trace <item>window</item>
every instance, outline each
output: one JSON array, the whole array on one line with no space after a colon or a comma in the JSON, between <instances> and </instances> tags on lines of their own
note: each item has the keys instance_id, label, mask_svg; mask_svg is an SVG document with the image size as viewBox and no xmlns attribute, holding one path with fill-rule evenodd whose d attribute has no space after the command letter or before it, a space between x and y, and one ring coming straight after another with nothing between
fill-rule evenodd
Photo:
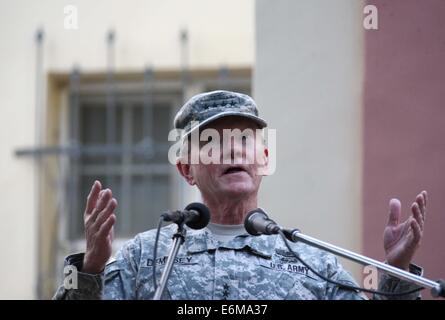
<instances>
[{"instance_id":1,"label":"window","mask_svg":"<svg viewBox=\"0 0 445 320\"><path fill-rule=\"evenodd\" d=\"M115 143L107 144L107 111L106 96L84 96L80 95L78 100L79 106L79 112L78 123L72 123L78 127L80 154L77 160L72 161L71 174L75 175L73 186L73 195L76 200L72 202L69 226L69 239L74 240L83 238L83 218L80 213L84 210L86 198L95 179L99 179L105 187L111 188L118 201L117 218L115 233L116 238L127 238L154 227L160 214L171 206L171 166L168 161L167 155L170 144L167 138L172 125L175 97L168 99L156 99L150 104L144 104L143 96L134 96L116 97L114 126L113 124Z\"/></svg>"},{"instance_id":2,"label":"window","mask_svg":"<svg viewBox=\"0 0 445 320\"><path fill-rule=\"evenodd\" d=\"M71 85L67 86L68 103L63 115L65 125L59 128L66 133L60 143L71 148L64 167L64 190L58 190L65 195L67 206L61 206L60 244L59 259L71 252L84 250L85 246L83 216L87 196L94 180L99 179L105 187L112 189L113 195L118 201L116 216L114 250L118 249L123 242L139 233L156 227L160 214L166 210L184 207L188 203L197 200L197 191L190 188L177 172L176 168L168 162L168 150L172 143L168 141L168 134L172 127L175 114L182 105L185 99L197 93L219 89L232 90L250 94L250 69L225 71L223 80L218 70L190 72L189 82L185 86L180 72L172 72L160 73L148 86L138 74L125 77L117 75L111 96L109 84L105 76L95 76L89 80L87 75L82 75L75 86Z\"/></svg>"}]
</instances>

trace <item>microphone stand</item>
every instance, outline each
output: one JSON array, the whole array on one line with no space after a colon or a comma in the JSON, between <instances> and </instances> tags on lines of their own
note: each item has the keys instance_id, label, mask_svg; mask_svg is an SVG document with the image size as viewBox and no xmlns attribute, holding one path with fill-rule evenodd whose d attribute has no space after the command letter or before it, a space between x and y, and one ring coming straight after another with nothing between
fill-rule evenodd
<instances>
[{"instance_id":1,"label":"microphone stand","mask_svg":"<svg viewBox=\"0 0 445 320\"><path fill-rule=\"evenodd\" d=\"M164 291L169 277L171 273L174 262L179 250L180 246L184 243L186 234L186 230L184 227L184 222L180 222L182 223L178 223L178 228L177 232L173 236L173 243L167 259L165 267L162 273L159 285L158 285L154 295L153 300L160 300L162 295ZM154 260L153 263L157 263ZM152 279L155 281L157 279Z\"/></svg>"},{"instance_id":2,"label":"microphone stand","mask_svg":"<svg viewBox=\"0 0 445 320\"><path fill-rule=\"evenodd\" d=\"M445 281L443 280L433 281L428 279L408 272L362 255L356 253L331 244L317 239L304 234L297 229L292 229L294 230L280 228L276 231L281 230L287 239L293 242L302 242L314 247L318 248L348 259L366 266L370 265L387 272L387 273L399 278L429 289L431 290L431 294L435 297L445 297Z\"/></svg>"},{"instance_id":3,"label":"microphone stand","mask_svg":"<svg viewBox=\"0 0 445 320\"><path fill-rule=\"evenodd\" d=\"M210 218L210 211L204 204L196 202L186 206L185 211L169 211L161 215L164 221L171 221L177 224L178 226L177 232L173 236L173 243L167 259L165 267L162 273L159 285L156 290L154 295L153 300L160 300L167 284L168 279L171 273L174 262L181 246L185 242L186 230L184 224L193 229L201 229L208 225ZM156 283L156 276L154 276L153 282ZM153 261L153 268L157 262Z\"/></svg>"}]
</instances>

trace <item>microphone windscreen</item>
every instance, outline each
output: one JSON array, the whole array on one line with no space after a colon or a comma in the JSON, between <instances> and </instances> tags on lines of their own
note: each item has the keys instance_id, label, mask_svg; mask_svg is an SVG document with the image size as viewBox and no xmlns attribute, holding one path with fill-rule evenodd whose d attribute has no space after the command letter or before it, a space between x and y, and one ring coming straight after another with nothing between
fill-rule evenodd
<instances>
[{"instance_id":1,"label":"microphone windscreen","mask_svg":"<svg viewBox=\"0 0 445 320\"><path fill-rule=\"evenodd\" d=\"M185 210L191 211L192 210L198 212L198 216L193 218L186 222L187 226L193 229L201 229L207 226L210 220L210 212L208 208L204 204L197 202L190 204L186 206Z\"/></svg>"},{"instance_id":2,"label":"microphone windscreen","mask_svg":"<svg viewBox=\"0 0 445 320\"><path fill-rule=\"evenodd\" d=\"M244 222L244 226L247 232L251 235L257 236L262 234L258 229L257 224L268 219L267 215L260 207L249 212L245 218Z\"/></svg>"}]
</instances>

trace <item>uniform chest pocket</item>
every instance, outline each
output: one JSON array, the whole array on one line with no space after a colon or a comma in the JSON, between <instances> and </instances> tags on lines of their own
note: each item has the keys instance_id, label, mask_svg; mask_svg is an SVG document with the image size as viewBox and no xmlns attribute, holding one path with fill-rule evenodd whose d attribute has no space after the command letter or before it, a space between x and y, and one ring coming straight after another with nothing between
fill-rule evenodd
<instances>
[{"instance_id":1,"label":"uniform chest pocket","mask_svg":"<svg viewBox=\"0 0 445 320\"><path fill-rule=\"evenodd\" d=\"M304 276L310 279L317 281L318 277L310 271L308 267L305 266L297 261L291 260L272 260L268 261L261 261L261 267L276 271L277 272L285 272L297 276Z\"/></svg>"},{"instance_id":2,"label":"uniform chest pocket","mask_svg":"<svg viewBox=\"0 0 445 320\"><path fill-rule=\"evenodd\" d=\"M260 270L263 270L262 273L270 277L269 286L269 295L274 298L263 297L266 299L317 299L317 292L321 284L315 275L306 267L297 261L287 260L274 260L260 261ZM296 287L298 292L294 292Z\"/></svg>"},{"instance_id":3,"label":"uniform chest pocket","mask_svg":"<svg viewBox=\"0 0 445 320\"><path fill-rule=\"evenodd\" d=\"M202 263L198 257L189 255L185 256L178 256L175 260L172 271L168 280L166 289L161 299L190 299L187 290L187 279L190 273L193 272L197 274L201 274L200 268L201 270ZM152 299L155 292L153 282L153 259L146 259L145 263L140 268L137 281L136 290L139 299ZM156 259L156 278L158 283L159 283L168 258L167 256L163 256Z\"/></svg>"}]
</instances>

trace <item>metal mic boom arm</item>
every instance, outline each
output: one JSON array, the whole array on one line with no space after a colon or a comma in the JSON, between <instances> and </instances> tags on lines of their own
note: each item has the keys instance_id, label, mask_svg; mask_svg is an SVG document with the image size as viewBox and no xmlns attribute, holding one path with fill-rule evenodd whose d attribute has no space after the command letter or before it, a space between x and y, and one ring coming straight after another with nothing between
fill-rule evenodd
<instances>
[{"instance_id":1,"label":"metal mic boom arm","mask_svg":"<svg viewBox=\"0 0 445 320\"><path fill-rule=\"evenodd\" d=\"M302 242L314 247L321 249L364 265L371 265L396 277L413 283L423 287L431 289L431 294L435 297L445 297L445 281L441 280L436 282L423 277L419 276L370 258L356 253L331 244L306 235L302 233L297 229L289 230L291 229L282 229L283 232L287 239L293 242Z\"/></svg>"}]
</instances>

